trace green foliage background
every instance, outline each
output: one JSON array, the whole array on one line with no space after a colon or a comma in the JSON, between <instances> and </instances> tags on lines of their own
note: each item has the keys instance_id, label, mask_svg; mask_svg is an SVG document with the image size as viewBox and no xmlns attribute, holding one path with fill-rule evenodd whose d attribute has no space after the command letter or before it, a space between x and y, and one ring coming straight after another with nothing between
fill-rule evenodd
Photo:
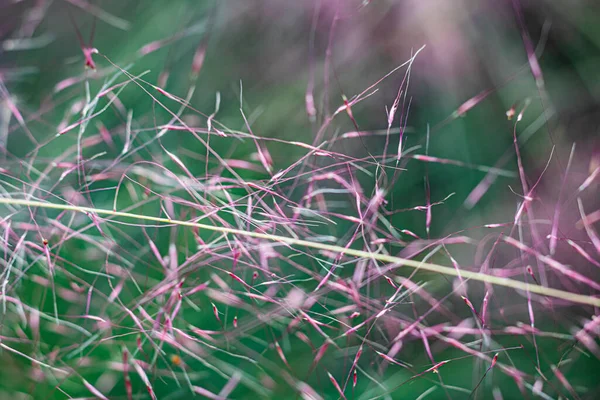
<instances>
[{"instance_id":1,"label":"green foliage background","mask_svg":"<svg viewBox=\"0 0 600 400\"><path fill-rule=\"evenodd\" d=\"M428 124L431 128L429 155L491 166L512 146L513 123L504 114L516 101L532 98L521 127L535 126L544 113L551 118L549 124L538 124L530 141L522 148L526 171L536 177L544 169L554 140L556 156L565 163L573 141L577 141L580 160L588 160L597 142L600 51L600 11L590 2L534 1L524 4L526 26L535 44L540 44L540 59L551 104L542 105L510 2L481 1L423 2L375 1L338 24L332 49L331 110L342 104L341 95L354 96L410 57L411 52L427 44L413 66L409 94L412 98L406 147L424 144ZM93 45L113 62L135 74L150 71L143 79L156 84L162 71L170 74L165 90L184 98L190 86L190 68L195 48L210 33L205 59L190 105L207 114L213 113L217 91L222 98L217 120L233 130L247 131L240 113L240 96L255 135L311 143L316 130L306 116L304 98L310 68L314 68L317 100L322 96L324 66L330 26L337 6L344 15L362 2L320 1L322 13L316 27L313 61L309 56L311 24L316 1L248 0L198 1L106 1L92 3L129 24L125 31L106 18L97 18ZM0 52L1 77L23 113L28 116L52 103L53 109L27 124L40 143L52 137L71 106L86 95L83 82L53 95L55 84L72 76L88 76L91 93L96 93L104 81L83 70L83 60L69 11L86 39L95 17L65 1L47 1L44 17L33 36L49 38L47 45L29 50ZM473 169L413 162L388 196L390 211L424 204L423 175L429 175L432 202L454 193L442 206L435 207L431 237L441 237L467 227L512 220L518 198L507 187L519 188L518 178L500 178L474 209L467 209L462 203L485 174ZM93 359L76 370L96 387L113 387L106 395L113 399L126 399L122 375L109 372L108 363L121 361L121 346L90 345L84 352L63 351L89 340L85 334L69 328L43 330L39 349L14 345L25 354L46 354L60 348L62 360L72 366ZM63 381L35 380L29 360L1 351L0 397L8 398L65 399L91 395L76 376ZM583 398L597 398L599 360L563 338L537 337L544 373L557 389L546 389L556 398L569 395L549 370L564 357L573 359L563 372ZM244 371L259 388L265 374L276 382L270 398L296 398L296 392L280 376L267 373L269 363L285 368L275 351L264 348L271 339L266 330L257 329L241 341L258 362L220 355L223 368ZM149 286L162 279L162 270L150 254L143 231L136 226L119 226L115 234L122 249L132 255L131 274L144 278ZM361 129L374 130L386 127L385 105L391 106L404 70L385 80L374 95L352 109ZM444 348L435 353L437 360L456 359L439 371L447 386L473 387L487 367L455 349ZM330 351L308 381L325 399L338 397L324 370L343 380L359 342L349 338L344 351ZM126 109L133 111L133 129L152 128L154 119L164 124L170 116L132 83L118 96ZM178 155L194 176L204 176L206 148L184 131L170 131L161 142L166 149ZM124 144L124 116L110 108L99 119L113 133L114 149L101 144L84 150L86 158L105 151L96 161L100 169L118 156ZM103 271L106 256L83 240L71 239L56 253L73 263L92 271ZM165 255L175 234L180 264L196 249L193 237L186 231L148 228L146 232ZM508 363L537 376L531 336L498 337L504 347L523 346L524 350L509 352ZM10 134L7 148L10 155L2 159L2 168L23 172L33 146L22 130ZM502 324L529 323L525 300L498 288L491 308L508 312ZM428 399L447 398L436 376L423 376L388 394L393 399L414 399L435 386ZM286 358L299 378L309 369L315 354L294 336L281 342ZM539 311L538 328L569 335L570 323L586 314L575 307L554 313ZM247 160L257 150L253 142L211 136L210 146L225 158ZM18 27L34 4L31 0L0 7L4 42L18 34ZM228 381L199 361L184 357L192 382L217 393ZM52 294L33 280L23 279L18 291L24 304L37 304L46 314L53 315ZM208 299L197 297L197 309L186 308L181 320L205 330L220 330ZM191 394L180 371L175 379L168 375L152 381L159 399L188 399ZM493 370L479 389L478 398L492 398L493 387L500 388L505 399L521 398L513 379ZM35 155L36 162L47 165L77 141L76 131L53 139ZM335 149L359 157L382 152L384 136L345 142ZM302 149L268 141L275 172L285 168L305 153ZM413 211L392 215L391 225L425 236L425 213ZM420 371L431 366L421 341L407 342L400 357ZM115 180L93 184L90 194L96 207L112 209ZM193 25L195 31L150 54L141 57L139 50L148 43L172 36ZM415 374L390 365L378 380L391 389ZM414 281L429 282L427 288L441 297L449 292L451 281L422 272ZM492 87L497 89L462 118L451 117L457 108L468 99ZM552 162L541 192L555 197L561 168ZM379 394L378 387L361 375L353 398L367 399ZM18 312L9 308L2 320L2 335L13 336ZM337 118L326 138L355 130L349 118ZM150 159L163 152L157 141L124 163ZM338 225L324 227L321 233L343 238L351 226L341 221ZM80 305L58 298L60 314L83 314ZM470 314L458 296L447 299L447 306L466 319ZM256 398L257 391L239 384L231 398ZM127 282L120 299L126 304L138 297L133 283ZM364 370L377 375L378 355L365 355ZM96 343L102 337L93 321L79 321ZM460 263L470 264L476 248L453 253ZM160 207L155 202L135 209L141 214L160 215ZM112 329L112 335L130 334L132 321L121 322ZM393 292L388 286L372 285L370 296L382 297ZM116 72L103 56L94 55L99 71ZM130 370L137 399L147 396L143 385ZM196 282L208 280L212 271L204 268L189 278ZM40 261L33 264L27 276L46 276ZM265 179L263 172L241 171L244 180ZM154 138L156 131L151 129L135 137L138 144ZM118 210L132 205L129 193L119 197ZM56 287L70 287L69 277L57 274ZM373 179L361 177L366 194L374 189ZM239 310L240 325L257 317ZM171 171L179 169L173 161L155 158ZM62 184L77 186L77 174L69 174ZM232 260L222 259L212 264L228 270ZM450 391L453 399L469 398L469 393ZM99 280L97 290L107 294L112 289ZM475 288L473 297L480 305L484 292ZM122 342L135 349L135 337L124 337ZM331 293L324 304L345 301ZM414 311L424 313L430 306L419 304ZM516 172L516 161L512 158L506 168ZM439 316L426 321L431 325L442 322ZM313 261L301 257L294 260L310 265ZM292 265L281 265L283 271L293 272ZM47 220L56 217L59 212L47 212ZM291 198L298 199L304 194L295 190ZM448 265L444 256L432 260ZM577 165L580 176L588 165ZM371 340L384 340L377 332ZM313 330L310 338L321 343ZM101 300L92 309L103 309ZM159 360L159 370L168 366ZM136 186L138 197L145 191ZM52 171L55 180L62 172ZM352 270L340 272L351 277Z\"/></svg>"}]
</instances>

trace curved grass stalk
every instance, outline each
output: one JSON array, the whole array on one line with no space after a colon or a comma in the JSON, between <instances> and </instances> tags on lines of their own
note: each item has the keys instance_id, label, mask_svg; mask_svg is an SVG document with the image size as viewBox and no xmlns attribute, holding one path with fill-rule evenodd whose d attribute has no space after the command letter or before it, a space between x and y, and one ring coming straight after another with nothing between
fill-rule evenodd
<instances>
[{"instance_id":1,"label":"curved grass stalk","mask_svg":"<svg viewBox=\"0 0 600 400\"><path fill-rule=\"evenodd\" d=\"M339 246L271 234L260 233L231 228L208 225L189 221L185 221L112 210L53 203L22 199L0 198L0 204L13 206L36 207L83 213L91 213L116 217L155 222L188 227L227 234L249 237L282 243L292 246L298 246L333 252L341 253L359 258L370 259L381 262L401 265L416 269L452 276L458 276L459 272L453 268L431 263L408 259L382 254L376 254L365 251L346 248ZM477 272L463 270L459 273L463 278L524 291L576 303L600 307L600 298L584 295L501 277L494 276Z\"/></svg>"}]
</instances>

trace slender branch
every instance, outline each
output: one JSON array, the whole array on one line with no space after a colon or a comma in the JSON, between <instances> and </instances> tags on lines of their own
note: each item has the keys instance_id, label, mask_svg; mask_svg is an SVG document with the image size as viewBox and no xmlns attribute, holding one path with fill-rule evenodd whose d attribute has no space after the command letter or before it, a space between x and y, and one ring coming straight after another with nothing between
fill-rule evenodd
<instances>
[{"instance_id":1,"label":"slender branch","mask_svg":"<svg viewBox=\"0 0 600 400\"><path fill-rule=\"evenodd\" d=\"M458 276L458 271L453 268L431 263L408 259L382 254L376 254L364 251L333 245L288 237L217 226L213 226L199 223L118 211L103 209L21 199L0 198L0 204L15 206L33 207L102 215L148 221L174 225L192 227L204 230L267 240L287 244L291 246L298 246L340 253L359 258L371 259L376 261L401 265L416 269L452 276ZM529 290L529 292L544 296L551 297L571 302L600 307L600 298L575 293L514 280L461 269L460 273L463 278L524 291Z\"/></svg>"}]
</instances>

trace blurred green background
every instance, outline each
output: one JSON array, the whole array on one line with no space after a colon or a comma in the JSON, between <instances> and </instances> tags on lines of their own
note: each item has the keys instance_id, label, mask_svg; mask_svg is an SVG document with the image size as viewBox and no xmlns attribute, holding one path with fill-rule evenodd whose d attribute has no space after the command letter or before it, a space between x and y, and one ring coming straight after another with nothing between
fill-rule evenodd
<instances>
[{"instance_id":1,"label":"blurred green background","mask_svg":"<svg viewBox=\"0 0 600 400\"><path fill-rule=\"evenodd\" d=\"M185 130L167 132L159 141L152 139L172 117L139 87L130 82L110 107L87 125L84 138L108 131L112 141L99 140L83 149L87 177L106 171L114 175L83 187L80 174L52 162L77 162L77 129L56 138L56 132L77 121L89 90L92 98L118 70L110 62L183 99L195 87L188 104L209 116L219 95L221 105L215 119L230 136L210 135L210 147L224 159L250 162L253 168L234 168L241 178L266 183L270 178L259 162L255 141L234 134L248 131L240 107L257 136L270 139L263 142L272 158L273 172L284 170L306 154L307 149L284 142L312 143L325 116L343 104L342 95L351 99L426 46L411 65L405 146L423 155L429 126L429 155L475 165L494 166L508 153L502 166L513 177L499 177L476 205L468 205L468 196L487 174L474 168L410 161L387 195L390 226L426 237L425 212L405 209L426 205L424 177L428 176L432 202L448 199L434 208L430 236L438 239L464 229L474 244L452 248L452 256L464 267L479 266L495 240L481 224L512 222L521 194L513 145L514 120L507 119L507 110L531 102L518 126L524 167L533 185L555 151L536 193L536 217L550 221L573 141L578 145L566 188L576 188L588 175L599 145L600 10L594 1L391 0L355 1L317 0L128 1L29 0L0 3L0 77L2 81L2 153L0 157L2 195L26 192L42 171L39 187L75 203L111 209L119 177L135 164L165 178L160 182L133 172L120 191L118 210L136 204L135 212L154 216L165 212L156 198L178 189L179 184L156 166L160 164L182 176L187 175L164 150L174 153L195 177L233 179L212 155L206 161L207 148ZM190 263L185 287L191 288L231 270L234 257L221 239L211 251L189 262L198 245L190 230L110 224L69 238L52 220L76 229L90 225L90 218L41 210L32 220L26 212L11 217L13 231L34 219L49 229L55 262L71 272L55 276L58 312L86 332L42 318L39 339L30 328L30 310L9 304L1 322L2 340L13 348L56 367L68 366L78 372L66 378L4 349L1 353L0 398L47 399L84 398L92 395L82 382L82 377L111 399L127 399L120 363L124 345L141 360L152 358L152 348L130 318L111 304L108 280L73 269L73 265L101 273L112 264L123 279L119 301L133 308L142 296L125 271L135 277L142 293L159 284L165 272L147 244L150 238L164 257L175 244L178 264ZM192 396L188 382L218 394L237 370L245 376L230 398L298 398L298 393L286 375L308 383L325 399L340 397L325 372L344 382L360 343L356 337L338 339L312 373L308 373L316 353L295 336L285 334L289 321L262 322L249 308L218 305L225 328L215 319L210 299L202 293L189 296L173 325L181 329L230 330L234 313L247 335L224 334L225 353L203 345L197 359L168 346L149 374L158 399L186 399ZM421 338L409 337L397 359L415 366L413 371L392 365L381 368L381 358L373 350L362 356L357 387L346 391L347 398L438 399L497 398L514 399L524 396L511 377L492 369L476 393L471 393L488 367L463 351L430 339L435 361L451 360L437 375L429 374L393 388L432 365ZM588 308L559 304L554 310L536 303L536 328L555 334L536 337L542 371L538 371L532 335L493 335L494 347L524 347L501 353L500 360L528 374L528 385L543 380L544 398L573 398L550 368L567 358L561 369L580 398L599 397L598 359L569 338L593 312ZM361 139L344 139L343 134L357 129L345 113L338 114L325 134L330 150L363 159L370 174L355 173L367 199L375 192L375 168L367 163L369 154L382 155L386 136L371 134ZM22 267L28 269L8 293L53 318L52 294L42 257L29 248ZM367 132L386 131L388 110L404 77L405 67L379 84L374 94L351 108L360 130ZM453 312L456 321L434 312L423 321L427 326L474 319L459 295L452 295L452 280L422 272L412 280L423 284ZM490 303L491 326L496 329L530 324L525 297L497 287ZM298 273L296 285L309 294L316 282L299 273L293 262L324 275L321 265L299 253L275 261L280 277ZM546 85L540 89L532 75L516 10L522 13L523 26L534 45ZM343 247L356 226L340 218L337 223L311 228L312 235L333 235ZM400 327L392 316L368 337L384 353ZM310 311L324 316L334 308L352 303L345 295L330 292ZM92 30L97 70L85 69L77 29L86 43ZM400 312L415 318L432 308L420 298L406 299ZM333 196L330 211L354 216L357 211L346 195ZM361 294L379 299L389 298L394 289L377 280ZM300 203L307 186L288 181L277 190ZM576 202L563 212L569 238L582 234L572 228L577 218ZM131 116L132 146L145 146L123 159L118 158L126 143L128 112ZM240 272L248 282L252 276L249 264L261 262L257 254L240 256ZM317 122L307 116L304 96L313 81ZM516 250L505 247L494 258L494 264L509 269ZM205 49L205 58L196 81L190 73L196 49ZM191 126L206 126L206 118L188 109L181 116ZM148 398L142 382L130 367L134 398ZM486 97L462 116L455 115L462 103L484 92ZM485 292L482 285L469 286L471 300L479 309ZM224 223L244 228L237 215L226 209L219 214ZM271 344L277 335L291 369L287 370ZM168 296L144 305L152 316L159 313ZM387 246L391 254L412 255L412 247L396 244ZM175 113L180 105L144 86ZM314 329L303 329L317 348L325 342ZM94 314L112 322L109 329L90 319L73 317ZM180 203L173 207L179 219L195 217ZM599 205L597 188L588 193L589 210ZM389 156L398 146L397 121L387 152ZM447 253L438 251L431 260L451 266ZM15 104L27 122L24 130L9 106ZM227 191L234 200L243 197L247 190L237 187ZM87 287L93 279L95 294L87 311ZM355 264L349 263L339 276L353 277ZM560 243L558 253L565 264L573 262ZM561 287L562 281L549 277L545 284ZM317 160L312 167L332 165L332 160ZM41 245L34 228L27 239ZM200 232L205 243L219 235ZM230 201L221 191L211 200ZM331 182L319 186L325 189L340 188ZM4 208L1 217L8 221L11 210ZM542 237L549 233L549 226L542 224ZM246 199L236 206L245 213ZM542 397L525 388L530 398ZM98 242L111 248L110 257ZM108 103L102 98L96 110ZM126 80L121 74L113 84ZM160 47L150 52L149 43Z\"/></svg>"}]
</instances>

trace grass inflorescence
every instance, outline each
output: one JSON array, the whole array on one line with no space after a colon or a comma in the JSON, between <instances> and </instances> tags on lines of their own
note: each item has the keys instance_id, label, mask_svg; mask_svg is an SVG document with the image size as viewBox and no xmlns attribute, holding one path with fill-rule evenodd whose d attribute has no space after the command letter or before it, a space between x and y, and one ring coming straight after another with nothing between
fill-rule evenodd
<instances>
[{"instance_id":1,"label":"grass inflorescence","mask_svg":"<svg viewBox=\"0 0 600 400\"><path fill-rule=\"evenodd\" d=\"M570 143L566 154L547 120L553 117L536 48L524 25L518 0L513 3L528 60L500 85L474 94L437 123L411 126L411 77L419 73L414 64L429 48L419 45L398 66L361 85L356 95L347 94L332 55L339 27L371 11L370 1L344 11L317 3L310 9L309 66L300 113L307 132L261 135L263 110L247 104L243 80L234 87L235 96L201 91L211 41L218 40L217 8L204 9L202 23L186 23L175 33L154 39L127 56L111 56L111 48L93 47L97 21L113 30L133 29L126 19L90 2L70 1L69 18L82 54L75 58L83 72L57 79L38 110L15 96L19 86L0 72L0 266L0 358L3 364L0 393L25 398L99 398L103 399L250 398L358 399L399 398L593 398L598 384L578 370L599 368L600 240L596 228L600 215L597 210L598 159ZM430 147L446 127L459 122L517 76L530 73L537 91L496 112L507 122L505 152L488 163L453 158ZM523 151L542 126L548 126L550 149L531 170ZM476 184L447 191L435 177L458 170L476 174ZM157 73L150 68L152 55L180 43L191 60L169 54ZM363 127L361 108L368 103L385 112L375 128ZM29 16L10 46L34 46ZM322 64L317 65L317 28L329 12ZM78 26L81 15L92 22L87 43ZM492 212L482 213L479 202L493 195ZM30 9L42 17L49 11L42 1ZM376 96L383 86L393 86L391 99ZM421 189L405 193L403 183L415 181ZM169 86L172 69L185 76Z\"/></svg>"}]
</instances>

